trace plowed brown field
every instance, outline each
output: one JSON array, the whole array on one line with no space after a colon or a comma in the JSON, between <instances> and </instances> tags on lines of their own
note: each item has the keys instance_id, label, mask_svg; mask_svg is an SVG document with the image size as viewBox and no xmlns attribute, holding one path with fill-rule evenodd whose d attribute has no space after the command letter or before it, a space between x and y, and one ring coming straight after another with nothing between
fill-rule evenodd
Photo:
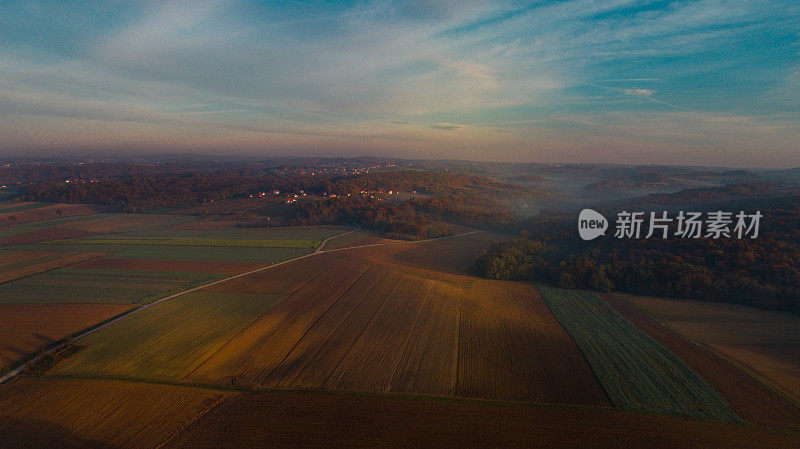
<instances>
[{"instance_id":1,"label":"plowed brown field","mask_svg":"<svg viewBox=\"0 0 800 449\"><path fill-rule=\"evenodd\" d=\"M82 304L2 304L0 308L0 368L32 354L42 348L71 334L112 317L129 309L128 305Z\"/></svg>"},{"instance_id":2,"label":"plowed brown field","mask_svg":"<svg viewBox=\"0 0 800 449\"><path fill-rule=\"evenodd\" d=\"M0 238L0 246L9 246L48 241L91 236L96 233L80 230L75 230L51 228L47 229L39 230Z\"/></svg>"},{"instance_id":3,"label":"plowed brown field","mask_svg":"<svg viewBox=\"0 0 800 449\"><path fill-rule=\"evenodd\" d=\"M406 273L333 253L311 256L299 261L211 287L217 291L259 293L292 293L227 343L185 378L193 381L288 389L327 389L349 391L386 391L532 402L609 406L608 399L575 345L544 304L533 285L470 279L470 288Z\"/></svg>"},{"instance_id":4,"label":"plowed brown field","mask_svg":"<svg viewBox=\"0 0 800 449\"><path fill-rule=\"evenodd\" d=\"M264 271L207 288L212 291L221 291L245 293L259 293L290 294L329 267L338 259L334 257L325 255L315 255L295 261Z\"/></svg>"},{"instance_id":5,"label":"plowed brown field","mask_svg":"<svg viewBox=\"0 0 800 449\"><path fill-rule=\"evenodd\" d=\"M95 206L82 204L53 204L31 209L8 212L4 212L0 211L0 226L51 219L79 216L92 215L100 212L100 208Z\"/></svg>"},{"instance_id":6,"label":"plowed brown field","mask_svg":"<svg viewBox=\"0 0 800 449\"><path fill-rule=\"evenodd\" d=\"M180 431L203 412L214 406L231 393L187 387L155 385L143 383L91 380L61 379L32 379L20 379L0 386L0 446L8 448L154 448Z\"/></svg>"},{"instance_id":7,"label":"plowed brown field","mask_svg":"<svg viewBox=\"0 0 800 449\"><path fill-rule=\"evenodd\" d=\"M695 342L705 345L792 397L800 405L800 315L786 312L763 310L743 305L705 301L696 301L638 296L627 296L628 300L656 320Z\"/></svg>"},{"instance_id":8,"label":"plowed brown field","mask_svg":"<svg viewBox=\"0 0 800 449\"><path fill-rule=\"evenodd\" d=\"M549 310L536 289L530 284L482 280L476 282L468 292L461 323L460 337L458 394L462 396L507 400L609 406L609 401L588 364L572 340Z\"/></svg>"},{"instance_id":9,"label":"plowed brown field","mask_svg":"<svg viewBox=\"0 0 800 449\"><path fill-rule=\"evenodd\" d=\"M421 242L397 242L388 244L378 241L378 245L359 248L341 248L332 253L362 260L368 263L381 265L410 274L463 286L467 286L476 279L469 275L469 269L476 254L490 246L493 242L506 236L484 232L480 232L473 234L445 239Z\"/></svg>"},{"instance_id":10,"label":"plowed brown field","mask_svg":"<svg viewBox=\"0 0 800 449\"><path fill-rule=\"evenodd\" d=\"M364 274L369 266L353 261L339 260L335 261L335 268L324 270L262 316L251 325L221 348L201 365L190 377L215 380L233 375L235 383L241 383L247 385L263 383L272 370L276 368L315 322ZM318 255L310 258L329 258L332 256Z\"/></svg>"}]
</instances>

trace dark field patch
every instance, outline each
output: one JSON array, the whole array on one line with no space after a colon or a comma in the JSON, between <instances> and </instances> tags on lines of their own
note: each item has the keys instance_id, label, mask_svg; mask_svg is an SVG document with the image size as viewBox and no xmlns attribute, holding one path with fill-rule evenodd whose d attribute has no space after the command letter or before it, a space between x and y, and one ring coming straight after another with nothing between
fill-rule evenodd
<instances>
[{"instance_id":1,"label":"dark field patch","mask_svg":"<svg viewBox=\"0 0 800 449\"><path fill-rule=\"evenodd\" d=\"M501 448L653 448L695 448L700 449L787 448L796 447L796 435L730 424L714 423L590 408L543 407L477 402L448 401L400 397L278 392L258 394L244 394L228 399L196 421L167 444L165 448L286 448L290 447L363 448L389 447L462 448L492 447Z\"/></svg>"},{"instance_id":2,"label":"dark field patch","mask_svg":"<svg viewBox=\"0 0 800 449\"><path fill-rule=\"evenodd\" d=\"M0 370L15 361L24 358L49 345L71 334L112 317L129 309L128 305L78 304L1 304L0 309Z\"/></svg>"}]
</instances>

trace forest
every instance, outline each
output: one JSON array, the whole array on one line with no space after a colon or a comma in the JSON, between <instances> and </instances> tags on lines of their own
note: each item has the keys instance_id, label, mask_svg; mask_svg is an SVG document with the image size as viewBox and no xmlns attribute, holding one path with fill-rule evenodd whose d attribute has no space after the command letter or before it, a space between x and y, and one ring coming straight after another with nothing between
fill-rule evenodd
<instances>
[{"instance_id":1,"label":"forest","mask_svg":"<svg viewBox=\"0 0 800 449\"><path fill-rule=\"evenodd\" d=\"M759 207L764 216L759 237L755 239L702 238L696 239L620 239L609 237L587 242L582 241L574 229L574 219L560 219L561 226L535 227L535 222L530 223L537 231L535 237L525 230L516 238L496 243L477 258L474 267L477 273L493 279L540 281L563 288L605 291L620 291L638 294L712 301L734 302L772 310L800 312L800 195L795 195L777 199L742 201L724 204L720 207Z\"/></svg>"}]
</instances>

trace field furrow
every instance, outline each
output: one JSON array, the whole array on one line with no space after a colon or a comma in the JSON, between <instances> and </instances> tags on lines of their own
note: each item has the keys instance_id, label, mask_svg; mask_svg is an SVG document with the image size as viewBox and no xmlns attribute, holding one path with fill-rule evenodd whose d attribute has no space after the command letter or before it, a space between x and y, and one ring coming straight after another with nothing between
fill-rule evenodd
<instances>
[{"instance_id":1,"label":"field furrow","mask_svg":"<svg viewBox=\"0 0 800 449\"><path fill-rule=\"evenodd\" d=\"M228 293L196 291L156 305L101 330L81 340L85 348L56 366L53 372L57 374L86 375L109 375L170 380L176 380L188 374L244 327L282 299L282 295Z\"/></svg>"},{"instance_id":2,"label":"field furrow","mask_svg":"<svg viewBox=\"0 0 800 449\"><path fill-rule=\"evenodd\" d=\"M459 344L458 396L532 402L607 406L608 400L586 361L568 335L548 309L537 291L530 284L482 280L475 282L469 291L462 315Z\"/></svg>"},{"instance_id":3,"label":"field furrow","mask_svg":"<svg viewBox=\"0 0 800 449\"><path fill-rule=\"evenodd\" d=\"M356 326L356 323L350 323L348 319L365 298L369 296L387 275L387 271L378 267L371 267L331 308L311 327L279 365L266 377L264 384L271 387L284 388L290 388L304 368L314 361L315 357L332 337L333 332L343 325ZM313 387L321 388L321 382ZM317 370L321 368L311 368Z\"/></svg>"},{"instance_id":4,"label":"field furrow","mask_svg":"<svg viewBox=\"0 0 800 449\"><path fill-rule=\"evenodd\" d=\"M391 383L390 390L395 391L442 395L455 395L457 378L459 325L461 312L465 298L466 290L460 287L438 282L413 329Z\"/></svg>"},{"instance_id":5,"label":"field furrow","mask_svg":"<svg viewBox=\"0 0 800 449\"><path fill-rule=\"evenodd\" d=\"M216 291L251 293L262 293L291 294L310 280L332 265L338 259L323 255L316 255L295 261L267 270L210 287L207 290Z\"/></svg>"},{"instance_id":6,"label":"field furrow","mask_svg":"<svg viewBox=\"0 0 800 449\"><path fill-rule=\"evenodd\" d=\"M154 448L183 429L186 424L232 394L228 392L188 387L157 385L147 383L112 381L69 379L41 379L29 378L0 386L0 445L7 448L76 448L119 449Z\"/></svg>"},{"instance_id":7,"label":"field furrow","mask_svg":"<svg viewBox=\"0 0 800 449\"><path fill-rule=\"evenodd\" d=\"M312 388L319 389L324 388L328 380L371 321L375 317L376 313L386 300L393 295L395 290L402 288L400 284L403 275L394 271L389 271L382 277L378 283L337 328L333 329L327 339L311 357L311 359L293 379L291 384L291 388Z\"/></svg>"},{"instance_id":8,"label":"field furrow","mask_svg":"<svg viewBox=\"0 0 800 449\"><path fill-rule=\"evenodd\" d=\"M407 276L401 281L402 287L395 289L378 310L375 317L370 321L326 383L327 388L351 391L388 391L391 385L392 376L402 357L403 350L419 317L433 290L435 282L423 279Z\"/></svg>"},{"instance_id":9,"label":"field furrow","mask_svg":"<svg viewBox=\"0 0 800 449\"><path fill-rule=\"evenodd\" d=\"M395 395L353 395L298 392L267 392L254 394L240 394L225 401L192 424L168 443L165 448L203 449L268 448L466 448L506 448L543 449L566 448L597 449L628 448L673 449L696 449L797 448L797 438L795 434L747 426L674 417L630 413L618 410L581 407L545 407L529 405L403 397Z\"/></svg>"},{"instance_id":10,"label":"field furrow","mask_svg":"<svg viewBox=\"0 0 800 449\"><path fill-rule=\"evenodd\" d=\"M336 269L325 270L278 305L271 309L229 342L201 365L190 377L217 380L229 378L233 383L240 383L248 385L264 382L271 371L276 368L312 325L364 274L369 266L356 262L343 260L336 263Z\"/></svg>"}]
</instances>

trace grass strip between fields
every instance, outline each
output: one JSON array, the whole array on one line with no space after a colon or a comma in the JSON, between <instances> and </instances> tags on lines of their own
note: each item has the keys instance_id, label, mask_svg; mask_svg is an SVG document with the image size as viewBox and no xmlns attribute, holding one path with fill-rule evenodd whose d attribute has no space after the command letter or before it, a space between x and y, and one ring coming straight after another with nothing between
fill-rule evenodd
<instances>
[{"instance_id":1,"label":"grass strip between fields","mask_svg":"<svg viewBox=\"0 0 800 449\"><path fill-rule=\"evenodd\" d=\"M614 405L621 408L662 413L671 413L721 421L741 422L741 419L712 386L676 355L625 318L603 301L597 294L590 292L562 290L539 285L539 290L553 313L571 336L587 360Z\"/></svg>"}]
</instances>

